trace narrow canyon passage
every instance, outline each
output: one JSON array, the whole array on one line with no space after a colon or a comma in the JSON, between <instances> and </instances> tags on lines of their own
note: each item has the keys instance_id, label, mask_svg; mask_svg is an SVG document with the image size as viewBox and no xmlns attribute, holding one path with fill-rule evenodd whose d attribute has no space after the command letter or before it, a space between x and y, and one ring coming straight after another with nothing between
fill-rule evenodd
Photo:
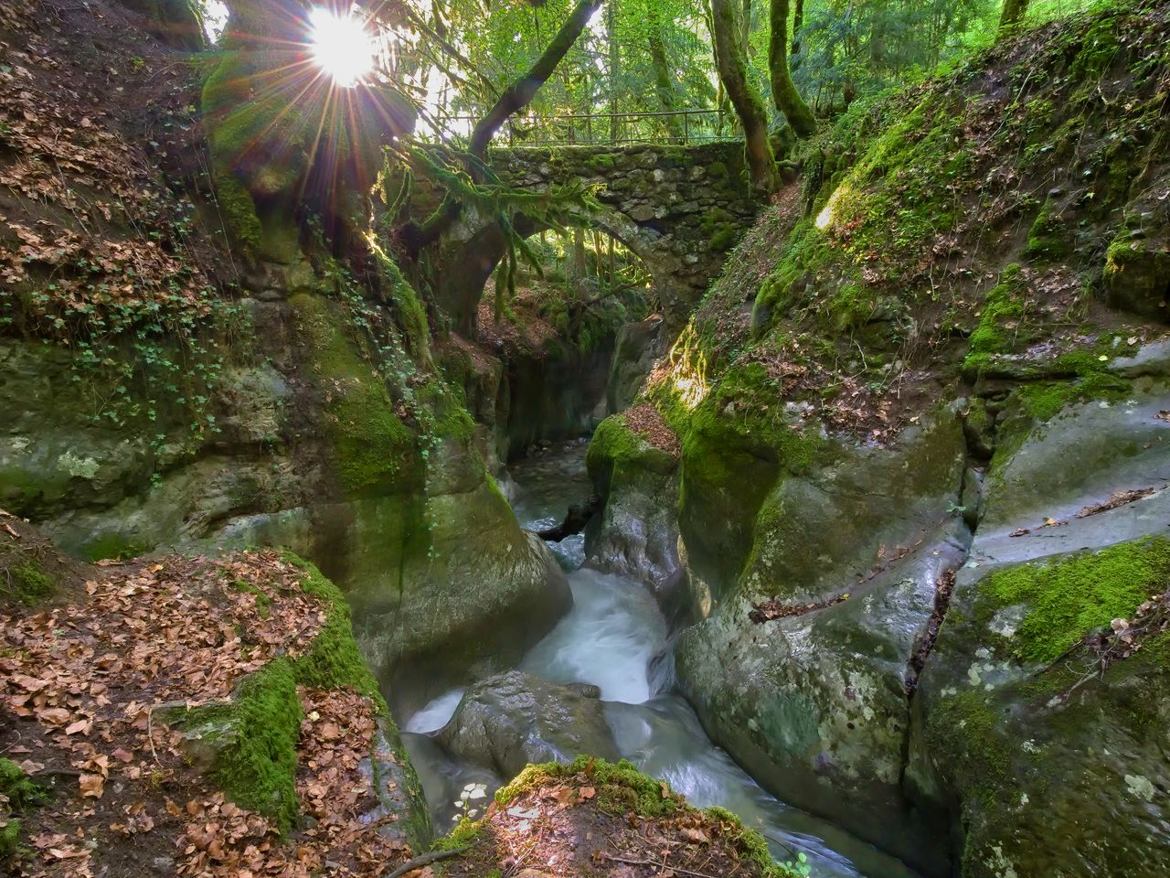
<instances>
[{"instance_id":1,"label":"narrow canyon passage","mask_svg":"<svg viewBox=\"0 0 1170 878\"><path fill-rule=\"evenodd\" d=\"M649 774L664 781L698 807L724 806L764 835L774 856L784 862L804 852L818 877L910 878L915 874L898 861L831 824L773 798L708 738L689 704L674 691L672 634L652 595L638 582L585 567L585 538L577 534L551 546L568 572L574 606L555 628L523 658L520 669L555 683L586 683L599 687L607 720L621 755ZM401 717L406 746L419 776L439 831L451 822L461 790L469 783L483 783L491 790L502 782L483 769L451 757L432 737L450 721L465 690L457 689L442 694L409 717ZM535 530L557 524L569 504L582 501L591 491L584 463L585 442L569 443L511 467L506 488L523 527Z\"/></svg>"}]
</instances>

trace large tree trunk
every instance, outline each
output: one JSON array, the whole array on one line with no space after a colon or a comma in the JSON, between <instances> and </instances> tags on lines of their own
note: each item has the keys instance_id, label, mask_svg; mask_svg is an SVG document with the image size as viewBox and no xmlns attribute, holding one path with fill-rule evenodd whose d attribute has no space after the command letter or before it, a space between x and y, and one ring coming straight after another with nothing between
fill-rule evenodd
<instances>
[{"instance_id":1,"label":"large tree trunk","mask_svg":"<svg viewBox=\"0 0 1170 878\"><path fill-rule=\"evenodd\" d=\"M785 117L798 137L807 138L816 132L816 124L814 116L792 82L789 66L787 38L789 10L789 0L771 0L769 55L770 81L774 105Z\"/></svg>"},{"instance_id":2,"label":"large tree trunk","mask_svg":"<svg viewBox=\"0 0 1170 878\"><path fill-rule=\"evenodd\" d=\"M1000 35L1015 29L1022 21L1026 13L1028 5L1028 0L1004 0L999 26Z\"/></svg>"},{"instance_id":3,"label":"large tree trunk","mask_svg":"<svg viewBox=\"0 0 1170 878\"><path fill-rule=\"evenodd\" d=\"M601 0L580 0L555 37L542 54L527 72L509 87L487 114L475 127L470 138L469 153L482 160L485 156L487 146L496 132L510 116L527 106L575 42L594 13L601 4Z\"/></svg>"},{"instance_id":4,"label":"large tree trunk","mask_svg":"<svg viewBox=\"0 0 1170 878\"><path fill-rule=\"evenodd\" d=\"M716 63L720 79L744 129L747 159L753 188L759 193L768 194L776 189L778 181L777 168L769 141L764 107L748 80L745 71L744 48L741 41L741 25L735 0L711 0L711 4Z\"/></svg>"}]
</instances>

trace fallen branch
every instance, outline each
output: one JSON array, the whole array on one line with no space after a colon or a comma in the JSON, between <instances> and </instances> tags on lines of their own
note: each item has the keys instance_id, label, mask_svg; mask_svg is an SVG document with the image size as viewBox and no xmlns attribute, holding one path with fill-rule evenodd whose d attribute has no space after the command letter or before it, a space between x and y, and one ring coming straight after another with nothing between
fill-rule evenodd
<instances>
[{"instance_id":1,"label":"fallen branch","mask_svg":"<svg viewBox=\"0 0 1170 878\"><path fill-rule=\"evenodd\" d=\"M403 863L393 870L384 874L381 878L400 878L410 872L433 863L459 856L468 849L466 846L455 849L429 852L415 857Z\"/></svg>"},{"instance_id":2,"label":"fallen branch","mask_svg":"<svg viewBox=\"0 0 1170 878\"><path fill-rule=\"evenodd\" d=\"M560 525L538 531L537 534L542 540L555 542L559 542L569 536L580 533L586 526L590 520L604 505L600 496L593 494L585 504L571 506L564 520Z\"/></svg>"},{"instance_id":3,"label":"fallen branch","mask_svg":"<svg viewBox=\"0 0 1170 878\"><path fill-rule=\"evenodd\" d=\"M753 608L748 614L751 621L756 624L761 624L779 619L803 615L841 603L849 599L851 593L845 593L803 604L785 604L774 598L758 603L753 603Z\"/></svg>"},{"instance_id":4,"label":"fallen branch","mask_svg":"<svg viewBox=\"0 0 1170 878\"><path fill-rule=\"evenodd\" d=\"M641 860L619 857L603 852L603 856L608 860L624 864L646 866L663 870L668 869L677 874L689 876L696 878L722 878L711 874L688 869L678 866L647 860Z\"/></svg>"}]
</instances>

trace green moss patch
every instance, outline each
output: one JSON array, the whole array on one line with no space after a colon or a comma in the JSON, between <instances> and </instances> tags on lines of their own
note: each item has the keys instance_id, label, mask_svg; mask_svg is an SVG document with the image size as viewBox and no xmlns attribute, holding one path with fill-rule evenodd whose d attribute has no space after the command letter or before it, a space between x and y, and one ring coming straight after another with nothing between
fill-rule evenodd
<instances>
[{"instance_id":1,"label":"green moss patch","mask_svg":"<svg viewBox=\"0 0 1170 878\"><path fill-rule=\"evenodd\" d=\"M295 782L297 760L296 751L302 714L296 688L296 675L288 659L279 659L243 680L229 705L200 709L190 721L204 727L220 727L232 738L219 752L213 773L214 780L231 800L245 808L256 811L270 818L282 833L290 828L298 812Z\"/></svg>"},{"instance_id":2,"label":"green moss patch","mask_svg":"<svg viewBox=\"0 0 1170 878\"><path fill-rule=\"evenodd\" d=\"M978 607L987 619L998 608L1022 604L1027 610L1010 643L1013 654L1022 661L1052 662L1091 632L1108 626L1114 618L1128 618L1149 595L1164 592L1170 583L1170 539L1152 538L1117 545L1097 552L1079 553L1048 562L1021 565L992 573L981 583Z\"/></svg>"},{"instance_id":3,"label":"green moss patch","mask_svg":"<svg viewBox=\"0 0 1170 878\"><path fill-rule=\"evenodd\" d=\"M313 368L328 409L327 427L331 438L338 477L347 495L354 498L382 496L418 490L422 484L423 472L414 434L397 413L382 378L359 354L325 299L301 293L290 300L298 315L299 325L308 346Z\"/></svg>"},{"instance_id":4,"label":"green moss patch","mask_svg":"<svg viewBox=\"0 0 1170 878\"><path fill-rule=\"evenodd\" d=\"M27 606L34 606L52 597L57 587L55 579L37 563L31 560L25 560L12 567L0 570L0 600L9 601Z\"/></svg>"},{"instance_id":5,"label":"green moss patch","mask_svg":"<svg viewBox=\"0 0 1170 878\"><path fill-rule=\"evenodd\" d=\"M1020 341L1026 341L1026 335L1022 339L1020 323L1026 312L1026 306L1020 295L1020 265L1011 265L1003 272L998 283L987 293L980 316L980 321L969 340L969 357L987 354L1005 353L1016 348Z\"/></svg>"},{"instance_id":6,"label":"green moss patch","mask_svg":"<svg viewBox=\"0 0 1170 878\"><path fill-rule=\"evenodd\" d=\"M1068 255L1071 250L1071 242L1064 220L1057 214L1051 201L1045 201L1030 230L1024 254L1028 258L1034 261L1047 260L1057 260Z\"/></svg>"},{"instance_id":7,"label":"green moss patch","mask_svg":"<svg viewBox=\"0 0 1170 878\"><path fill-rule=\"evenodd\" d=\"M0 863L4 863L20 850L21 821L15 816L32 807L43 804L48 798L48 792L29 778L17 764L9 759L0 757Z\"/></svg>"}]
</instances>

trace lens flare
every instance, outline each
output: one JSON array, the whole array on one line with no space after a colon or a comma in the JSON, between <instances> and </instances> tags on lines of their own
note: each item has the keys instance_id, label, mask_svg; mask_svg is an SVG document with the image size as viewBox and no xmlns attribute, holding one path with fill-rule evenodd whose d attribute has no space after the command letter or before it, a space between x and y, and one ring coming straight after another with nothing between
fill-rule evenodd
<instances>
[{"instance_id":1,"label":"lens flare","mask_svg":"<svg viewBox=\"0 0 1170 878\"><path fill-rule=\"evenodd\" d=\"M366 29L362 20L352 12L341 14L320 6L310 13L312 55L315 62L338 86L349 88L356 86L374 69L375 49L373 38Z\"/></svg>"}]
</instances>

